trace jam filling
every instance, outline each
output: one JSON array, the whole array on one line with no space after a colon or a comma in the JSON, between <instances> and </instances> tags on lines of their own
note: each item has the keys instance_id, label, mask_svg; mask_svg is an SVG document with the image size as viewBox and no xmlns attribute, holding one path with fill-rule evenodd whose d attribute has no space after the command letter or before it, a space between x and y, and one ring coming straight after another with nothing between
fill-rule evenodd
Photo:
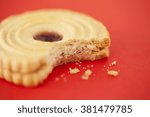
<instances>
[{"instance_id":1,"label":"jam filling","mask_svg":"<svg viewBox=\"0 0 150 117\"><path fill-rule=\"evenodd\" d=\"M33 36L34 39L36 40L48 42L52 42L59 41L63 39L63 36L55 32L42 32L40 33L39 33Z\"/></svg>"}]
</instances>

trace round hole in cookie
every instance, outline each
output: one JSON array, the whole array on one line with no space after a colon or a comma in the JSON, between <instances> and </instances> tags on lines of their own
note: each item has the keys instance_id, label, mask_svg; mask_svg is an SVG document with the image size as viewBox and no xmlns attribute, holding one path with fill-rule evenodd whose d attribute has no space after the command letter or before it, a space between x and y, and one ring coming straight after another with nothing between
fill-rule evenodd
<instances>
[{"instance_id":1,"label":"round hole in cookie","mask_svg":"<svg viewBox=\"0 0 150 117\"><path fill-rule=\"evenodd\" d=\"M36 34L32 37L36 40L48 42L52 42L59 41L63 39L63 38L64 37L56 32L41 32Z\"/></svg>"}]
</instances>

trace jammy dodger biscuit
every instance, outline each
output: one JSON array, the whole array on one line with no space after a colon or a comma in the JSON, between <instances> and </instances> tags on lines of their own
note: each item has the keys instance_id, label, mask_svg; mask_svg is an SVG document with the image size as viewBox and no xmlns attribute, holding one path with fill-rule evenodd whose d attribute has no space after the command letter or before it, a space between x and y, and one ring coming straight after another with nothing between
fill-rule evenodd
<instances>
[{"instance_id":1,"label":"jammy dodger biscuit","mask_svg":"<svg viewBox=\"0 0 150 117\"><path fill-rule=\"evenodd\" d=\"M22 85L26 87L33 87L38 85L43 82L56 66L69 62L79 61L84 60L94 60L103 58L109 56L109 52L110 40L109 34L106 28L102 23L87 15L68 10L55 9L53 10L44 10L32 11L17 15L11 16L7 18L0 23L0 78L13 83L17 85Z\"/></svg>"}]
</instances>

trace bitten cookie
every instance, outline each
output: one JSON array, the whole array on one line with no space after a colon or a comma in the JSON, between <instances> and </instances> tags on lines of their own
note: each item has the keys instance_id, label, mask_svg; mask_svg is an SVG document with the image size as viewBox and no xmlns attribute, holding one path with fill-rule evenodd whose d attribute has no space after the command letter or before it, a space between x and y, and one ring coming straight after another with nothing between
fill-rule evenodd
<instances>
[{"instance_id":1,"label":"bitten cookie","mask_svg":"<svg viewBox=\"0 0 150 117\"><path fill-rule=\"evenodd\" d=\"M47 78L48 74L52 72L53 68L61 64L69 62L84 60L93 60L100 59L109 55L109 51L110 39L108 31L102 23L96 20L89 16L79 13L67 10L61 10L41 10L23 13L18 15L10 16L0 23L0 78L4 79L17 85L22 85L27 87L31 87L36 86L41 83Z\"/></svg>"}]
</instances>

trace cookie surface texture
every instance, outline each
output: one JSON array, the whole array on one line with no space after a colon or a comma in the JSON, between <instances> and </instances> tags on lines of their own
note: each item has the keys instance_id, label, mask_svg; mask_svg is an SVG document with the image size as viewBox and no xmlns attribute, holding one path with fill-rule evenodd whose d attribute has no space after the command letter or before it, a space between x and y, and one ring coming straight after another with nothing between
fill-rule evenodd
<instances>
[{"instance_id":1,"label":"cookie surface texture","mask_svg":"<svg viewBox=\"0 0 150 117\"><path fill-rule=\"evenodd\" d=\"M17 85L22 85L26 87L33 87L38 85L42 83L52 71L56 66L69 62L84 60L94 60L103 58L109 56L109 51L110 39L108 31L102 23L89 16L79 13L73 11L65 10L53 9L55 10L44 10L32 11L17 15L13 15L0 22L0 78L13 83Z\"/></svg>"}]
</instances>

